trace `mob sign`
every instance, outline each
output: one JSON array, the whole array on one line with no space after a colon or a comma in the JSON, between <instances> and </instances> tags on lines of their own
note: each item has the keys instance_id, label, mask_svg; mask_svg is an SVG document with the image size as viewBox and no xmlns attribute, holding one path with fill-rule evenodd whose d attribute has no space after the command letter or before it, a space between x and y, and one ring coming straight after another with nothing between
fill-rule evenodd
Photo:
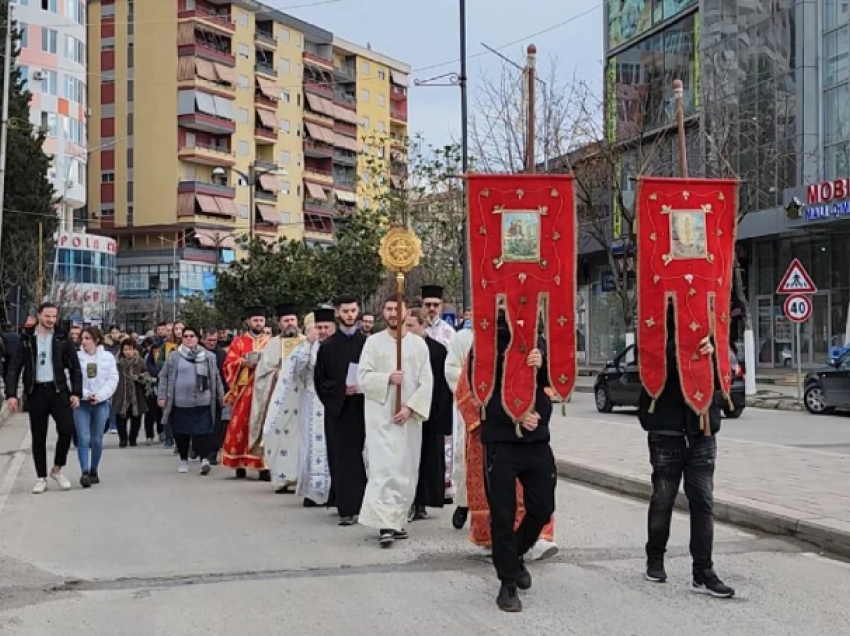
<instances>
[{"instance_id":1,"label":"mob sign","mask_svg":"<svg viewBox=\"0 0 850 636\"><path fill-rule=\"evenodd\" d=\"M826 181L808 186L807 191L806 202L801 215L808 221L813 221L850 216L850 179L846 178Z\"/></svg>"}]
</instances>

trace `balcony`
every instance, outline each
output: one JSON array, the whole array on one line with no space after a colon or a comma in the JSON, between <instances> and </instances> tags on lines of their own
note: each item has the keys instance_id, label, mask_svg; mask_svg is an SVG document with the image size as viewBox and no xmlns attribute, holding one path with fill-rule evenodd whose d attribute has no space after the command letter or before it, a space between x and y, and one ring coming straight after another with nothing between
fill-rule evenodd
<instances>
[{"instance_id":1,"label":"balcony","mask_svg":"<svg viewBox=\"0 0 850 636\"><path fill-rule=\"evenodd\" d=\"M406 123L408 119L407 109L405 106L404 108L391 105L390 112L391 119L402 122Z\"/></svg>"},{"instance_id":2,"label":"balcony","mask_svg":"<svg viewBox=\"0 0 850 636\"><path fill-rule=\"evenodd\" d=\"M273 49L277 48L277 43L273 35L273 34L258 28L255 32L255 39L256 43L267 46Z\"/></svg>"},{"instance_id":3,"label":"balcony","mask_svg":"<svg viewBox=\"0 0 850 636\"><path fill-rule=\"evenodd\" d=\"M335 91L333 95L334 103L341 106L349 109L356 110L356 96L352 94L347 93L343 91Z\"/></svg>"},{"instance_id":4,"label":"balcony","mask_svg":"<svg viewBox=\"0 0 850 636\"><path fill-rule=\"evenodd\" d=\"M335 70L333 59L324 57L325 56L312 52L304 51L303 56L304 61L308 63L313 63L323 68L326 68L331 70Z\"/></svg>"},{"instance_id":5,"label":"balcony","mask_svg":"<svg viewBox=\"0 0 850 636\"><path fill-rule=\"evenodd\" d=\"M236 125L234 121L203 113L199 112L195 112L178 116L178 124L182 127L193 130L210 133L216 135L225 135L235 133Z\"/></svg>"},{"instance_id":6,"label":"balcony","mask_svg":"<svg viewBox=\"0 0 850 636\"><path fill-rule=\"evenodd\" d=\"M334 128L334 119L328 116L306 108L303 112L305 118L318 123L328 128Z\"/></svg>"},{"instance_id":7,"label":"balcony","mask_svg":"<svg viewBox=\"0 0 850 636\"><path fill-rule=\"evenodd\" d=\"M277 131L256 125L254 132L255 140L259 143L275 143L277 140Z\"/></svg>"},{"instance_id":8,"label":"balcony","mask_svg":"<svg viewBox=\"0 0 850 636\"><path fill-rule=\"evenodd\" d=\"M391 174L398 176L406 176L407 170L407 164L394 160L390 161L390 168Z\"/></svg>"},{"instance_id":9,"label":"balcony","mask_svg":"<svg viewBox=\"0 0 850 636\"><path fill-rule=\"evenodd\" d=\"M322 96L330 98L334 98L334 92L331 85L318 79L311 77L304 76L303 83L304 89Z\"/></svg>"},{"instance_id":10,"label":"balcony","mask_svg":"<svg viewBox=\"0 0 850 636\"><path fill-rule=\"evenodd\" d=\"M335 163L343 164L345 165L356 166L357 160L357 153L352 152L338 149L334 149L333 158Z\"/></svg>"},{"instance_id":11,"label":"balcony","mask_svg":"<svg viewBox=\"0 0 850 636\"><path fill-rule=\"evenodd\" d=\"M221 63L231 67L235 67L236 61L236 57L227 51L219 49L201 41L197 41L193 43L178 46L178 56L197 56L215 62Z\"/></svg>"},{"instance_id":12,"label":"balcony","mask_svg":"<svg viewBox=\"0 0 850 636\"><path fill-rule=\"evenodd\" d=\"M398 101L407 100L407 89L396 85L392 85L391 94L391 100Z\"/></svg>"},{"instance_id":13,"label":"balcony","mask_svg":"<svg viewBox=\"0 0 850 636\"><path fill-rule=\"evenodd\" d=\"M255 167L261 170L268 170L273 171L279 168L272 158L266 159L259 157L254 157L254 163Z\"/></svg>"},{"instance_id":14,"label":"balcony","mask_svg":"<svg viewBox=\"0 0 850 636\"><path fill-rule=\"evenodd\" d=\"M337 120L334 123L333 127L336 132L356 138L358 134L357 127L355 124L353 124Z\"/></svg>"},{"instance_id":15,"label":"balcony","mask_svg":"<svg viewBox=\"0 0 850 636\"><path fill-rule=\"evenodd\" d=\"M270 64L263 62L257 61L255 64L255 72L261 74L275 78L276 78L278 74L275 68Z\"/></svg>"},{"instance_id":16,"label":"balcony","mask_svg":"<svg viewBox=\"0 0 850 636\"><path fill-rule=\"evenodd\" d=\"M322 201L314 198L306 197L304 201L304 209L306 213L324 217L335 217L337 213L335 206L327 200Z\"/></svg>"},{"instance_id":17,"label":"balcony","mask_svg":"<svg viewBox=\"0 0 850 636\"><path fill-rule=\"evenodd\" d=\"M196 21L206 26L225 33L229 35L235 33L236 25L230 20L230 16L226 14L213 14L209 10L197 9L178 11L178 19L181 21Z\"/></svg>"},{"instance_id":18,"label":"balcony","mask_svg":"<svg viewBox=\"0 0 850 636\"><path fill-rule=\"evenodd\" d=\"M305 179L314 181L320 183L330 185L334 184L333 172L329 170L323 170L318 168L305 166L303 175Z\"/></svg>"},{"instance_id":19,"label":"balcony","mask_svg":"<svg viewBox=\"0 0 850 636\"><path fill-rule=\"evenodd\" d=\"M394 133L390 133L390 140L391 146L397 148L406 149L406 139L404 136Z\"/></svg>"},{"instance_id":20,"label":"balcony","mask_svg":"<svg viewBox=\"0 0 850 636\"><path fill-rule=\"evenodd\" d=\"M337 80L344 83L347 82L354 82L356 79L356 70L353 64L343 64L334 67L334 75Z\"/></svg>"},{"instance_id":21,"label":"balcony","mask_svg":"<svg viewBox=\"0 0 850 636\"><path fill-rule=\"evenodd\" d=\"M262 201L271 203L276 205L277 201L277 197L276 193L267 192L258 188L255 191L255 199L258 201Z\"/></svg>"},{"instance_id":22,"label":"balcony","mask_svg":"<svg viewBox=\"0 0 850 636\"><path fill-rule=\"evenodd\" d=\"M193 144L182 143L178 150L178 158L182 160L194 163L215 166L231 166L235 165L235 153L228 149L197 142Z\"/></svg>"},{"instance_id":23,"label":"balcony","mask_svg":"<svg viewBox=\"0 0 850 636\"><path fill-rule=\"evenodd\" d=\"M312 139L304 139L303 145L305 157L324 158L328 158L333 157L334 149L332 145L324 142Z\"/></svg>"},{"instance_id":24,"label":"balcony","mask_svg":"<svg viewBox=\"0 0 850 636\"><path fill-rule=\"evenodd\" d=\"M218 183L207 182L194 180L195 181L180 181L178 184L178 193L187 193L204 195L234 199L236 194L236 188Z\"/></svg>"}]
</instances>

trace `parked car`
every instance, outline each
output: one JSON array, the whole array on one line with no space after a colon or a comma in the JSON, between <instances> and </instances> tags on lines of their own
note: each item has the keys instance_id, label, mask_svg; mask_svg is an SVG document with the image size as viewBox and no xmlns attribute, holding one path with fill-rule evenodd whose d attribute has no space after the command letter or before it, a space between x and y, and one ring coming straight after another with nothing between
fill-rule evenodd
<instances>
[{"instance_id":1,"label":"parked car","mask_svg":"<svg viewBox=\"0 0 850 636\"><path fill-rule=\"evenodd\" d=\"M613 360L607 362L605 367L596 377L594 384L595 403L599 412L608 413L615 407L638 407L641 386L637 361L637 350L632 344ZM723 408L723 414L728 418L739 418L743 412L746 404L744 373L744 368L731 348L729 352L733 379L731 389L732 409L727 404ZM850 382L847 389L850 391Z\"/></svg>"},{"instance_id":2,"label":"parked car","mask_svg":"<svg viewBox=\"0 0 850 636\"><path fill-rule=\"evenodd\" d=\"M804 405L809 413L817 415L833 413L836 408L845 409L850 409L850 352L846 352L837 359L833 361L828 365L807 374L804 383Z\"/></svg>"}]
</instances>

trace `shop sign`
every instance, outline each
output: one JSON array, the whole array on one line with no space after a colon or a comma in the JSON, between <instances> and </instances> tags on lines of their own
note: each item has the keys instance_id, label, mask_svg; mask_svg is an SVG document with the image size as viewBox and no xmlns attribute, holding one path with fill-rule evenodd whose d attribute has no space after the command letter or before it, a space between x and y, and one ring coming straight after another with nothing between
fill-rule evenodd
<instances>
[{"instance_id":1,"label":"shop sign","mask_svg":"<svg viewBox=\"0 0 850 636\"><path fill-rule=\"evenodd\" d=\"M807 221L813 221L850 216L850 179L846 178L820 182L807 186L807 202L803 208L801 216Z\"/></svg>"}]
</instances>

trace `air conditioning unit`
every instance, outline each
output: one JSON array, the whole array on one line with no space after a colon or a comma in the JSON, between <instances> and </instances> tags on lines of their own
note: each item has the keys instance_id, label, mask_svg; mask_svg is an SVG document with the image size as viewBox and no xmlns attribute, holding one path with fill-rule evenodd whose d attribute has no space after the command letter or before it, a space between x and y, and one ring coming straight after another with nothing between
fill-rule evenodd
<instances>
[{"instance_id":1,"label":"air conditioning unit","mask_svg":"<svg viewBox=\"0 0 850 636\"><path fill-rule=\"evenodd\" d=\"M36 80L41 81L45 79L46 75L44 71L40 70L35 70L33 73L33 79Z\"/></svg>"}]
</instances>

